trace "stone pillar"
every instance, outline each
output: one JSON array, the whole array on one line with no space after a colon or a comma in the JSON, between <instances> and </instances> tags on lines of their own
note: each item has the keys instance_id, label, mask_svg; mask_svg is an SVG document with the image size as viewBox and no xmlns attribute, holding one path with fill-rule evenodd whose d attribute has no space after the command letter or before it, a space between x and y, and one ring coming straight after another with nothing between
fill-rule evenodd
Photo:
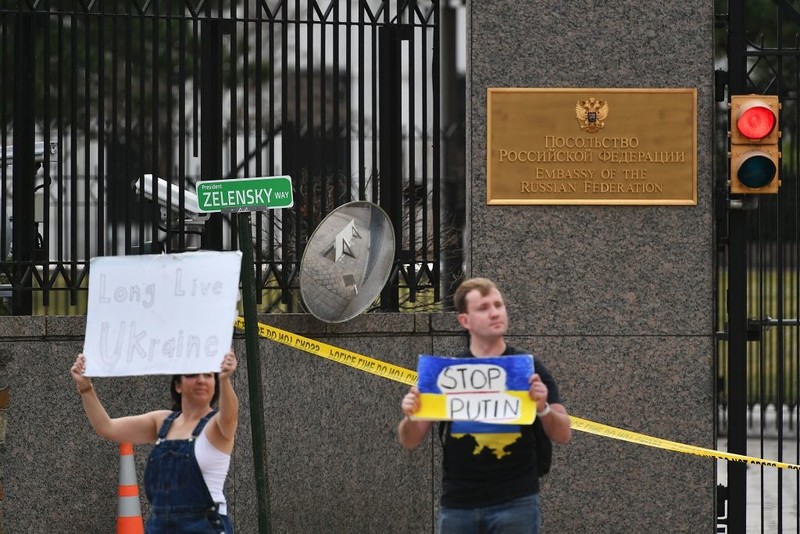
<instances>
[{"instance_id":1,"label":"stone pillar","mask_svg":"<svg viewBox=\"0 0 800 534\"><path fill-rule=\"evenodd\" d=\"M4 485L4 466L6 458L6 437L8 416L7 416L9 401L9 389L7 371L5 364L0 365L0 534L4 534L6 532L4 524L3 515Z\"/></svg>"},{"instance_id":2,"label":"stone pillar","mask_svg":"<svg viewBox=\"0 0 800 534\"><path fill-rule=\"evenodd\" d=\"M713 221L712 205L713 3L705 1L670 2L498 1L469 3L467 115L468 184L466 257L469 275L493 277L506 296L511 322L511 344L540 356L557 378L565 404L572 415L671 440L714 449L713 348ZM696 88L698 97L698 201L696 206L508 206L486 205L487 91L488 87L575 88ZM711 532L714 524L715 461L577 432L570 446L556 446L553 469L543 484L545 530L550 534L593 531L612 532Z\"/></svg>"}]
</instances>

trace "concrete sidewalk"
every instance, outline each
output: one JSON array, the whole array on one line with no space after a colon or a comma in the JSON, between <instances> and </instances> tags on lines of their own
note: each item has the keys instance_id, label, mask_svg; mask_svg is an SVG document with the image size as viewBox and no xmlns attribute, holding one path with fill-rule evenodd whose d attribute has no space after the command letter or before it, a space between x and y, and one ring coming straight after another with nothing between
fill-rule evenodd
<instances>
[{"instance_id":1,"label":"concrete sidewalk","mask_svg":"<svg viewBox=\"0 0 800 534\"><path fill-rule=\"evenodd\" d=\"M777 422L777 412L773 406L769 406L764 410L763 419L764 420L763 429L761 427L762 416L760 407L756 404L752 409L748 411L747 419L748 431L748 437L755 438L759 438L762 434L766 438L777 438L779 434ZM781 438L787 440L793 440L797 439L798 433L798 416L797 409L793 410L784 407L781 414ZM726 410L719 409L718 413L719 427L719 437L725 437L727 434L727 415Z\"/></svg>"},{"instance_id":2,"label":"concrete sidewalk","mask_svg":"<svg viewBox=\"0 0 800 534\"><path fill-rule=\"evenodd\" d=\"M747 533L758 533L762 532L769 533L798 534L798 487L800 483L800 472L748 464L747 469ZM797 464L797 443L795 439L781 441L766 438L762 441L751 437L748 441L748 456L774 460L778 460L779 446L782 442L782 462ZM717 460L717 483L727 486L727 461ZM727 450L727 439L719 439L717 446L717 450ZM778 528L779 511L781 513L781 529ZM779 488L781 492L779 507Z\"/></svg>"},{"instance_id":3,"label":"concrete sidewalk","mask_svg":"<svg viewBox=\"0 0 800 534\"><path fill-rule=\"evenodd\" d=\"M800 534L798 523L800 503L798 499L800 484L800 472L748 464L747 469L747 533L767 533ZM786 410L783 414L782 439L777 439L776 417L775 410L771 408L765 411L764 427L762 432L760 409L755 409L749 417L747 452L748 456L794 464L798 464L798 449L797 424L796 413L794 419ZM727 486L727 461L717 460L717 483ZM717 450L727 451L728 447L727 436L721 436L717 443ZM781 521L779 530L779 513Z\"/></svg>"}]
</instances>

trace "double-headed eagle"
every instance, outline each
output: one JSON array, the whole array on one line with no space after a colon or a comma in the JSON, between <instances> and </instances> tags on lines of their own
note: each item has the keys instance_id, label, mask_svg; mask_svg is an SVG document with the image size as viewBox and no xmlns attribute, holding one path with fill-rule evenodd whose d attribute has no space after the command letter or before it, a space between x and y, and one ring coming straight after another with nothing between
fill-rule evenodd
<instances>
[{"instance_id":1,"label":"double-headed eagle","mask_svg":"<svg viewBox=\"0 0 800 534\"><path fill-rule=\"evenodd\" d=\"M579 100L576 104L576 117L580 124L581 129L585 130L590 133L594 133L601 129L605 126L605 120L609 112L609 107L606 101L593 98L586 100Z\"/></svg>"}]
</instances>

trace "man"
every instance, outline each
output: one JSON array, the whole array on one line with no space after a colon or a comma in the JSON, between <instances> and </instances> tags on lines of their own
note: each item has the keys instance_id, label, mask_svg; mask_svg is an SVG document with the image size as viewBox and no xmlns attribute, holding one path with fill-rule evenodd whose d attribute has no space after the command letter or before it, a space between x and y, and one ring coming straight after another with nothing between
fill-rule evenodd
<instances>
[{"instance_id":1,"label":"man","mask_svg":"<svg viewBox=\"0 0 800 534\"><path fill-rule=\"evenodd\" d=\"M454 421L450 423L438 423L445 426L441 435L444 448L442 494L437 529L440 534L457 533L539 533L541 529L541 503L539 495L539 478L536 465L533 425L498 425L483 423ZM464 280L453 297L459 323L470 335L469 349L458 356L476 358L527 353L508 346L504 338L508 328L508 317L503 297L493 282L482 277ZM549 439L565 445L571 438L570 418L560 400L555 380L543 365L535 358L534 373L530 378L529 397L536 403L537 417ZM421 407L418 387L411 387L400 405L405 416L397 428L400 444L409 449L417 448L431 430L434 422L409 419Z\"/></svg>"}]
</instances>

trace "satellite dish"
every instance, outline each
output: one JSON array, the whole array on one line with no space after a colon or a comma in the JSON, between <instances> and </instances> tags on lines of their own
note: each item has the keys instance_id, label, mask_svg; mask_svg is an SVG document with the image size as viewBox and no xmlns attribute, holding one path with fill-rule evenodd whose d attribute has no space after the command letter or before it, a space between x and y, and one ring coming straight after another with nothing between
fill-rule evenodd
<instances>
[{"instance_id":1,"label":"satellite dish","mask_svg":"<svg viewBox=\"0 0 800 534\"><path fill-rule=\"evenodd\" d=\"M300 272L300 291L306 309L319 320L332 323L344 322L362 313L376 300L391 274L395 252L395 237L392 224L385 212L376 204L366 201L355 201L340 206L327 215L314 231L307 244L301 261Z\"/></svg>"}]
</instances>

